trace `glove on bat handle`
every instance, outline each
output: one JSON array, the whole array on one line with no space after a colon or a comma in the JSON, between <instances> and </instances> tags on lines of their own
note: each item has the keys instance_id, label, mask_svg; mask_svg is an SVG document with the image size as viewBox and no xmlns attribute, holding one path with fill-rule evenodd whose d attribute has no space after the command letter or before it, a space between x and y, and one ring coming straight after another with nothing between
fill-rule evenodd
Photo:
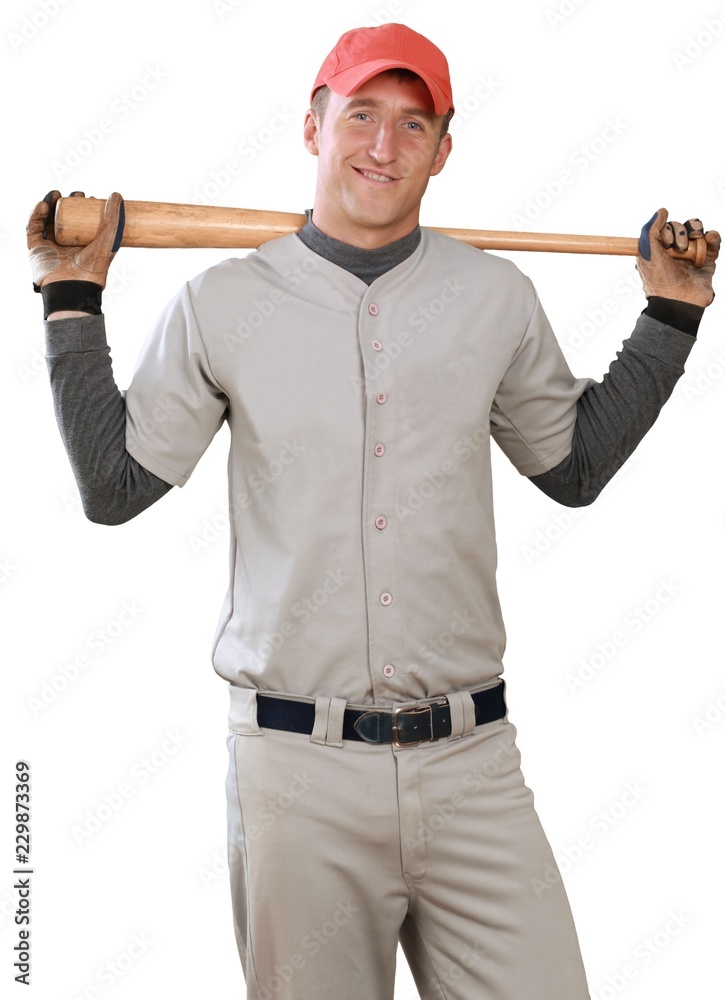
<instances>
[{"instance_id":1,"label":"glove on bat handle","mask_svg":"<svg viewBox=\"0 0 725 1000\"><path fill-rule=\"evenodd\" d=\"M125 227L121 246L149 248L256 248L269 240L299 231L306 222L305 214L217 206L137 201L125 201ZM538 251L638 256L639 238L436 228L430 228L480 249ZM65 246L85 246L95 238L100 225L105 202L100 198L60 198L56 206L54 234L58 244ZM686 251L669 248L668 252L675 258L691 260L695 267L701 267L706 260L707 244L703 238L691 239Z\"/></svg>"}]
</instances>

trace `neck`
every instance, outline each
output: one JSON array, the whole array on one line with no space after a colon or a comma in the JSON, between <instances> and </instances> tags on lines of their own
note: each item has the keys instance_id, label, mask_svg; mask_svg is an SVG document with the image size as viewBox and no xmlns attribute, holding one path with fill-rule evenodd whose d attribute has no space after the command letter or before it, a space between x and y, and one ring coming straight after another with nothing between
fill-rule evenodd
<instances>
[{"instance_id":1,"label":"neck","mask_svg":"<svg viewBox=\"0 0 725 1000\"><path fill-rule=\"evenodd\" d=\"M413 231L401 238L378 248L361 248L330 236L321 231L312 218L312 211L307 210L307 224L299 231L298 236L311 250L335 264L349 271L368 284L410 256L420 243L421 231L417 225Z\"/></svg>"}]
</instances>

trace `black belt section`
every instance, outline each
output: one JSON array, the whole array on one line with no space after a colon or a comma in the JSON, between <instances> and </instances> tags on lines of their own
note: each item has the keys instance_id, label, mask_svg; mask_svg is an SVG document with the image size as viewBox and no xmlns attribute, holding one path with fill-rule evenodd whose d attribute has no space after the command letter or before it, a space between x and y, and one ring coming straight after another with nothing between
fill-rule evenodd
<instances>
[{"instance_id":1,"label":"black belt section","mask_svg":"<svg viewBox=\"0 0 725 1000\"><path fill-rule=\"evenodd\" d=\"M449 705L445 695L405 709L367 710L346 709L344 713L342 739L377 744L391 743L398 746L412 746L422 742L431 742L451 735L451 718ZM260 727L296 732L312 735L315 719L315 704L257 693L257 720ZM475 710L476 726L502 719L506 714L504 683L472 694Z\"/></svg>"}]
</instances>

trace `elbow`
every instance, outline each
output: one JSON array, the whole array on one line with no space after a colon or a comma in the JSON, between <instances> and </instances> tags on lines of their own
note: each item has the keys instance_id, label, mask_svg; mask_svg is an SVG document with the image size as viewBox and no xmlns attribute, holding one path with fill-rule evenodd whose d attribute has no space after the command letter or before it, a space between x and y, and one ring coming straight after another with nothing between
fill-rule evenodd
<instances>
[{"instance_id":1,"label":"elbow","mask_svg":"<svg viewBox=\"0 0 725 1000\"><path fill-rule=\"evenodd\" d=\"M595 489L581 485L576 488L563 491L558 495L556 493L550 496L557 502L569 508L580 508L589 506L597 499L601 492L601 489Z\"/></svg>"},{"instance_id":2,"label":"elbow","mask_svg":"<svg viewBox=\"0 0 725 1000\"><path fill-rule=\"evenodd\" d=\"M529 477L530 481L549 498L562 505L571 508L579 508L591 505L600 494L605 484L601 482L595 483L577 478L557 476L550 472L533 477Z\"/></svg>"},{"instance_id":3,"label":"elbow","mask_svg":"<svg viewBox=\"0 0 725 1000\"><path fill-rule=\"evenodd\" d=\"M599 468L577 457L576 451L572 451L563 461L548 471L529 478L531 482L551 499L564 506L572 508L579 508L591 505L599 496L616 471L616 467L611 466L605 469Z\"/></svg>"},{"instance_id":4,"label":"elbow","mask_svg":"<svg viewBox=\"0 0 725 1000\"><path fill-rule=\"evenodd\" d=\"M127 516L117 515L105 512L84 511L87 520L95 524L107 526L115 526L125 523L130 520L134 515Z\"/></svg>"},{"instance_id":5,"label":"elbow","mask_svg":"<svg viewBox=\"0 0 725 1000\"><path fill-rule=\"evenodd\" d=\"M85 517L93 523L108 526L120 525L129 522L151 506L172 489L171 485L158 481L160 487L153 491L145 492L131 497L124 491L117 492L111 496L99 492L81 497Z\"/></svg>"},{"instance_id":6,"label":"elbow","mask_svg":"<svg viewBox=\"0 0 725 1000\"><path fill-rule=\"evenodd\" d=\"M102 506L89 500L83 499L82 504L84 514L87 520L95 524L107 526L114 526L123 524L131 520L139 511L126 508L120 508L116 505L106 506Z\"/></svg>"}]
</instances>

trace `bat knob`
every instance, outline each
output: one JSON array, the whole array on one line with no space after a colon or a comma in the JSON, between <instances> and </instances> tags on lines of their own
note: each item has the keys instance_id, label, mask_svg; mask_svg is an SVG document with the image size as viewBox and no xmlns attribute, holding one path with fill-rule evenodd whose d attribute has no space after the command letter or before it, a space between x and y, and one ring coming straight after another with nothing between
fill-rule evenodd
<instances>
[{"instance_id":1,"label":"bat knob","mask_svg":"<svg viewBox=\"0 0 725 1000\"><path fill-rule=\"evenodd\" d=\"M690 246L694 249L693 264L694 268L701 268L705 263L707 258L708 244L702 233L695 238L690 240Z\"/></svg>"},{"instance_id":2,"label":"bat knob","mask_svg":"<svg viewBox=\"0 0 725 1000\"><path fill-rule=\"evenodd\" d=\"M691 232L687 248L680 250L673 246L668 247L668 251L671 256L676 259L682 259L690 261L695 268L700 268L705 264L707 257L708 245L703 233L695 231L694 236Z\"/></svg>"}]
</instances>

